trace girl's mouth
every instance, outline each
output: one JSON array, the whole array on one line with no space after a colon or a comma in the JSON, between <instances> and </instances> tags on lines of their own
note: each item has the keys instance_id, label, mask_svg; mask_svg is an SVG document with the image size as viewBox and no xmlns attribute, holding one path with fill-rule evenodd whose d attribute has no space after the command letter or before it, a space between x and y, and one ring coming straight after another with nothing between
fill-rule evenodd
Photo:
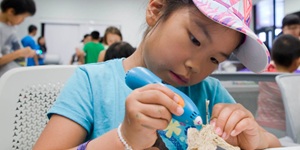
<instances>
[{"instance_id":1,"label":"girl's mouth","mask_svg":"<svg viewBox=\"0 0 300 150\"><path fill-rule=\"evenodd\" d=\"M171 71L170 72L171 79L179 85L183 85L187 83L188 83L188 78L185 77L177 74Z\"/></svg>"}]
</instances>

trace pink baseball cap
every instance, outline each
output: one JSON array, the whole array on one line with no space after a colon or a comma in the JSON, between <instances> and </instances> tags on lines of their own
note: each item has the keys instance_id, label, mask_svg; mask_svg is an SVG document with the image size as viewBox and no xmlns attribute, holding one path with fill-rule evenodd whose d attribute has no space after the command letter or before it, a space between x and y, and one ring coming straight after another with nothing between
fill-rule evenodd
<instances>
[{"instance_id":1,"label":"pink baseball cap","mask_svg":"<svg viewBox=\"0 0 300 150\"><path fill-rule=\"evenodd\" d=\"M201 12L209 18L218 23L225 26L240 32L246 35L245 42L238 48L233 52L238 59L250 70L257 73L261 72L265 70L270 61L270 55L268 50L263 43L249 27L251 19L252 5L252 0L193 0L194 3Z\"/></svg>"}]
</instances>

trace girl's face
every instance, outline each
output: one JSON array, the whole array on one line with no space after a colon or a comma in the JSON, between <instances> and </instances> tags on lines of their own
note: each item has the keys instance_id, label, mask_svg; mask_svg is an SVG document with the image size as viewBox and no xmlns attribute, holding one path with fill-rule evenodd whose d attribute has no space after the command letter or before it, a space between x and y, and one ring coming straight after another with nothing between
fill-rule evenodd
<instances>
[{"instance_id":1,"label":"girl's face","mask_svg":"<svg viewBox=\"0 0 300 150\"><path fill-rule=\"evenodd\" d=\"M45 45L45 39L44 38L40 38L39 42L41 45Z\"/></svg>"},{"instance_id":2,"label":"girl's face","mask_svg":"<svg viewBox=\"0 0 300 150\"><path fill-rule=\"evenodd\" d=\"M226 60L241 41L242 34L238 32L223 26L214 22L205 16L195 7L186 7L176 11L165 21L160 23L149 33L145 39L142 51L144 65L154 73L168 83L176 87L181 86L190 86L199 83L212 73L218 66L218 64Z\"/></svg>"},{"instance_id":3,"label":"girl's face","mask_svg":"<svg viewBox=\"0 0 300 150\"><path fill-rule=\"evenodd\" d=\"M119 42L121 41L121 37L120 36L116 34L108 33L107 36L107 45L110 46L115 43L118 42Z\"/></svg>"}]
</instances>

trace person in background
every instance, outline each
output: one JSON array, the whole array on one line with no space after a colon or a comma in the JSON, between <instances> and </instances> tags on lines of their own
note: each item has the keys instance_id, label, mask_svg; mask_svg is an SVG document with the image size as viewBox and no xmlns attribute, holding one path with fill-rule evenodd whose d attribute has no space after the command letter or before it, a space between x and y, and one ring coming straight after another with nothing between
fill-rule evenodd
<instances>
[{"instance_id":1,"label":"person in background","mask_svg":"<svg viewBox=\"0 0 300 150\"><path fill-rule=\"evenodd\" d=\"M109 49L107 48L113 44L113 43L122 41L123 39L122 35L119 29L115 27L108 27L105 32L105 34L103 38L103 44L105 48L106 49L99 54L99 58L98 62L100 62L104 61L105 54L107 49Z\"/></svg>"},{"instance_id":2,"label":"person in background","mask_svg":"<svg viewBox=\"0 0 300 150\"><path fill-rule=\"evenodd\" d=\"M85 64L85 58L84 60L85 52L83 50L84 46L88 43L91 42L92 38L90 34L85 34L87 35L84 35L83 39L80 44L76 47L76 53L72 55L72 58L69 64L72 65L80 65Z\"/></svg>"},{"instance_id":3,"label":"person in background","mask_svg":"<svg viewBox=\"0 0 300 150\"><path fill-rule=\"evenodd\" d=\"M37 41L38 45L37 44L38 48L38 49L40 53L39 55L38 53L38 61L40 65L44 65L44 58L46 54L47 50L47 48L45 43L45 39L42 35L41 37L39 37Z\"/></svg>"},{"instance_id":4,"label":"person in background","mask_svg":"<svg viewBox=\"0 0 300 150\"><path fill-rule=\"evenodd\" d=\"M37 41L39 48L39 50L43 51L42 52L42 53L46 53L47 52L47 48L45 43L45 39L42 35L41 37L39 37Z\"/></svg>"},{"instance_id":5,"label":"person in background","mask_svg":"<svg viewBox=\"0 0 300 150\"><path fill-rule=\"evenodd\" d=\"M282 21L282 34L290 34L298 38L299 40L300 26L300 17L299 19L298 15L294 14L290 14L286 15Z\"/></svg>"},{"instance_id":6,"label":"person in background","mask_svg":"<svg viewBox=\"0 0 300 150\"><path fill-rule=\"evenodd\" d=\"M76 47L76 53L84 52L83 51L83 49L86 44L92 41L92 38L90 34L85 34L87 35L84 35L83 39L80 44Z\"/></svg>"},{"instance_id":7,"label":"person in background","mask_svg":"<svg viewBox=\"0 0 300 150\"><path fill-rule=\"evenodd\" d=\"M28 28L28 35L24 37L21 41L21 42L23 46L24 47L28 47L28 45L31 49L35 50L39 50L38 47L35 42L33 38L37 33L37 27L34 25L30 25ZM39 57L36 53L33 58L27 58L27 66L38 66L39 64L38 57Z\"/></svg>"},{"instance_id":8,"label":"person in background","mask_svg":"<svg viewBox=\"0 0 300 150\"><path fill-rule=\"evenodd\" d=\"M130 55L134 53L135 49L135 48L132 47L129 43L125 42L117 42L113 44L106 50L104 61L105 61L118 58L124 58L122 57L126 58L130 56Z\"/></svg>"},{"instance_id":9,"label":"person in background","mask_svg":"<svg viewBox=\"0 0 300 150\"><path fill-rule=\"evenodd\" d=\"M84 56L85 54L85 64L93 63L97 63L99 54L103 49L104 51L104 47L99 41L100 37L100 33L97 31L93 31L91 34L92 39L91 42L90 42L86 44L85 45L83 49L84 53L81 53L80 56Z\"/></svg>"},{"instance_id":10,"label":"person in background","mask_svg":"<svg viewBox=\"0 0 300 150\"><path fill-rule=\"evenodd\" d=\"M0 77L7 71L14 68L26 65L24 57L33 57L35 54L35 50L32 50L30 47L22 48L19 40L17 37L16 30L14 26L23 23L24 19L35 14L36 10L35 3L33 0L2 0L1 4L0 21Z\"/></svg>"},{"instance_id":11,"label":"person in background","mask_svg":"<svg viewBox=\"0 0 300 150\"><path fill-rule=\"evenodd\" d=\"M284 107L280 90L276 82L259 82L259 86L260 92L258 96L258 116L256 119L259 125L260 125L267 131L274 134L276 137L280 138L285 136L286 126L285 114ZM266 72L272 72L293 73L297 69L300 63L300 42L298 38L292 35L286 34L278 37L275 41L272 47L272 57L275 65L270 64Z\"/></svg>"}]
</instances>

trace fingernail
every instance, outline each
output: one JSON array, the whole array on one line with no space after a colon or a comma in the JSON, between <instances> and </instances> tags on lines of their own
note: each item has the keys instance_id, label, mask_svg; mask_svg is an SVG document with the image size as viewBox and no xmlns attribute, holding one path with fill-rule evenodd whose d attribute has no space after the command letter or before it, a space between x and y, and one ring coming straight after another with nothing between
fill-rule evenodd
<instances>
[{"instance_id":1,"label":"fingernail","mask_svg":"<svg viewBox=\"0 0 300 150\"><path fill-rule=\"evenodd\" d=\"M223 134L221 132L221 128L219 127L217 128L216 128L215 132L219 135Z\"/></svg>"},{"instance_id":2,"label":"fingernail","mask_svg":"<svg viewBox=\"0 0 300 150\"><path fill-rule=\"evenodd\" d=\"M215 129L216 122L215 121L211 121L210 125L211 124Z\"/></svg>"},{"instance_id":3,"label":"fingernail","mask_svg":"<svg viewBox=\"0 0 300 150\"><path fill-rule=\"evenodd\" d=\"M179 114L183 114L184 111L182 107L178 106L180 107L177 107L177 113Z\"/></svg>"},{"instance_id":4,"label":"fingernail","mask_svg":"<svg viewBox=\"0 0 300 150\"><path fill-rule=\"evenodd\" d=\"M175 94L174 98L173 98L176 103L179 103L179 99Z\"/></svg>"},{"instance_id":5,"label":"fingernail","mask_svg":"<svg viewBox=\"0 0 300 150\"><path fill-rule=\"evenodd\" d=\"M237 131L234 130L231 132L231 136L235 136L235 132Z\"/></svg>"},{"instance_id":6,"label":"fingernail","mask_svg":"<svg viewBox=\"0 0 300 150\"><path fill-rule=\"evenodd\" d=\"M223 132L222 137L225 141L226 136L226 132Z\"/></svg>"}]
</instances>

